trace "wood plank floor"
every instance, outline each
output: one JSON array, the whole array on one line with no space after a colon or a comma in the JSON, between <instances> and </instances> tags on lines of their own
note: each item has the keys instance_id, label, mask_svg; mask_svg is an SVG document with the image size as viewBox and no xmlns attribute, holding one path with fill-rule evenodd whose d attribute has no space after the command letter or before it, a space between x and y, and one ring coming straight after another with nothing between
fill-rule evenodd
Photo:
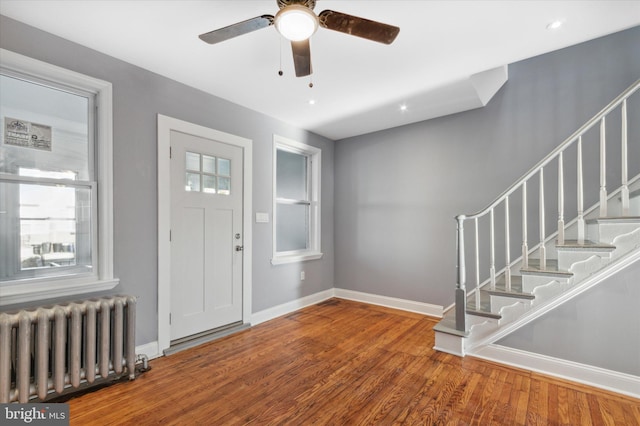
<instances>
[{"instance_id":1,"label":"wood plank floor","mask_svg":"<svg viewBox=\"0 0 640 426\"><path fill-rule=\"evenodd\" d=\"M231 336L151 362L152 369L131 382L120 383L70 400L71 425L144 425L151 424L174 425L391 425L395 424L464 425L640 425L640 400L468 357L461 358L433 351L435 320L421 315L339 299L332 299Z\"/></svg>"}]
</instances>

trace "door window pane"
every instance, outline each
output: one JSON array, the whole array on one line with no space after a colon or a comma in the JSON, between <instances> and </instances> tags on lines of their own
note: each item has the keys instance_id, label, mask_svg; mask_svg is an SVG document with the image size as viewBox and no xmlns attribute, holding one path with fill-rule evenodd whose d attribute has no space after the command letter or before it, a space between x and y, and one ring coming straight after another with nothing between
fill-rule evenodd
<instances>
[{"instance_id":1,"label":"door window pane","mask_svg":"<svg viewBox=\"0 0 640 426\"><path fill-rule=\"evenodd\" d=\"M187 172L186 175L186 185L185 190L188 191L200 191L200 174Z\"/></svg>"},{"instance_id":2,"label":"door window pane","mask_svg":"<svg viewBox=\"0 0 640 426\"><path fill-rule=\"evenodd\" d=\"M186 161L185 166L187 170L194 171L200 171L200 154L191 152L186 152Z\"/></svg>"},{"instance_id":3,"label":"door window pane","mask_svg":"<svg viewBox=\"0 0 640 426\"><path fill-rule=\"evenodd\" d=\"M203 192L208 193L216 193L216 180L215 176L205 175L203 175Z\"/></svg>"},{"instance_id":4,"label":"door window pane","mask_svg":"<svg viewBox=\"0 0 640 426\"><path fill-rule=\"evenodd\" d=\"M215 170L216 158L211 156L203 155L203 171L204 173L215 174Z\"/></svg>"},{"instance_id":5,"label":"door window pane","mask_svg":"<svg viewBox=\"0 0 640 426\"><path fill-rule=\"evenodd\" d=\"M230 178L224 177L218 177L218 193L222 195L230 195Z\"/></svg>"},{"instance_id":6,"label":"door window pane","mask_svg":"<svg viewBox=\"0 0 640 426\"><path fill-rule=\"evenodd\" d=\"M218 174L222 176L230 176L230 165L231 161L227 159L219 158L218 159Z\"/></svg>"}]
</instances>

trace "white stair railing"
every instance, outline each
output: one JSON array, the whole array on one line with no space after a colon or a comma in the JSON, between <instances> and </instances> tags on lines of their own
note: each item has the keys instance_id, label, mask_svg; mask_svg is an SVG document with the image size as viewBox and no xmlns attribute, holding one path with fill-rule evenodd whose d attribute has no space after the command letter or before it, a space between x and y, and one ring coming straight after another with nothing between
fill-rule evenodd
<instances>
[{"instance_id":1,"label":"white stair railing","mask_svg":"<svg viewBox=\"0 0 640 426\"><path fill-rule=\"evenodd\" d=\"M553 233L557 233L558 243L564 244L566 227L564 160L569 147L576 145L576 206L577 242L582 243L585 239L583 152L583 137L591 129L599 123L599 160L600 168L599 191L600 217L606 217L608 213L607 172L606 164L607 136L606 118L619 107L621 122L621 187L620 191L622 216L628 216L630 212L628 169L628 100L640 87L640 80L638 80L570 136L484 209L476 213L457 216L457 278L455 299L456 305L456 330L467 332L466 315L466 305L467 297L464 223L469 220L474 220L474 238L475 293L476 309L480 309L480 295L481 278L479 233L479 220L487 216L489 220L489 254L488 283L493 290L496 284L495 232L496 209L504 203L504 220L505 264L504 268L505 288L508 292L511 288L511 268L520 260L522 267L530 267L530 254L527 229L528 221L527 185L537 174L539 179L538 214L540 243L531 250L539 252L539 269L544 270L548 267L545 243ZM511 237L510 231L509 199L517 190L522 192L522 258L512 262L510 252ZM558 209L557 228L552 232L546 233L545 167L557 160L557 195ZM635 121L640 123L640 112L636 110Z\"/></svg>"}]
</instances>

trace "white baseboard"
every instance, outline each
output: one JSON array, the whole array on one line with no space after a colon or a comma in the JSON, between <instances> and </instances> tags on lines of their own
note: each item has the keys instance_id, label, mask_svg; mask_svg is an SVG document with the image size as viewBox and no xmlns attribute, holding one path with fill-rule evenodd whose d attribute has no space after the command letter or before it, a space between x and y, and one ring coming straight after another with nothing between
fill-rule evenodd
<instances>
[{"instance_id":1,"label":"white baseboard","mask_svg":"<svg viewBox=\"0 0 640 426\"><path fill-rule=\"evenodd\" d=\"M317 293L258 312L253 314L251 318L252 326L290 313L303 308L323 301L334 297L382 306L422 314L439 318L443 317L443 307L426 303L371 294L337 288L334 288Z\"/></svg>"},{"instance_id":2,"label":"white baseboard","mask_svg":"<svg viewBox=\"0 0 640 426\"><path fill-rule=\"evenodd\" d=\"M412 312L418 313L439 318L443 317L444 310L443 306L408 300L359 292L345 289L334 288L335 293L335 297L344 299L357 301L387 307Z\"/></svg>"},{"instance_id":3,"label":"white baseboard","mask_svg":"<svg viewBox=\"0 0 640 426\"><path fill-rule=\"evenodd\" d=\"M138 346L136 346L135 351L137 355L146 355L149 359L153 359L162 356L159 350L159 346L158 341L154 341Z\"/></svg>"},{"instance_id":4,"label":"white baseboard","mask_svg":"<svg viewBox=\"0 0 640 426\"><path fill-rule=\"evenodd\" d=\"M334 297L334 288L307 296L279 305L251 314L251 324L256 325L290 313L303 308L323 301Z\"/></svg>"},{"instance_id":5,"label":"white baseboard","mask_svg":"<svg viewBox=\"0 0 640 426\"><path fill-rule=\"evenodd\" d=\"M640 399L640 377L574 362L497 345L488 345L466 354L484 359L525 369L611 391Z\"/></svg>"}]
</instances>

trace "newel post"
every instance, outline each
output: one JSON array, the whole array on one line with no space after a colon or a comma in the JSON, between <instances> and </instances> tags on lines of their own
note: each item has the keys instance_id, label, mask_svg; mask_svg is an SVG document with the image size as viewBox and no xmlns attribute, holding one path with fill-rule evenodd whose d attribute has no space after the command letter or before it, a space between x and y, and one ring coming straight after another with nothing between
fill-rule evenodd
<instances>
[{"instance_id":1,"label":"newel post","mask_svg":"<svg viewBox=\"0 0 640 426\"><path fill-rule=\"evenodd\" d=\"M456 217L457 225L457 282L455 295L456 323L456 329L460 331L466 331L466 274L464 250L464 221L467 217L464 215L460 215Z\"/></svg>"}]
</instances>

